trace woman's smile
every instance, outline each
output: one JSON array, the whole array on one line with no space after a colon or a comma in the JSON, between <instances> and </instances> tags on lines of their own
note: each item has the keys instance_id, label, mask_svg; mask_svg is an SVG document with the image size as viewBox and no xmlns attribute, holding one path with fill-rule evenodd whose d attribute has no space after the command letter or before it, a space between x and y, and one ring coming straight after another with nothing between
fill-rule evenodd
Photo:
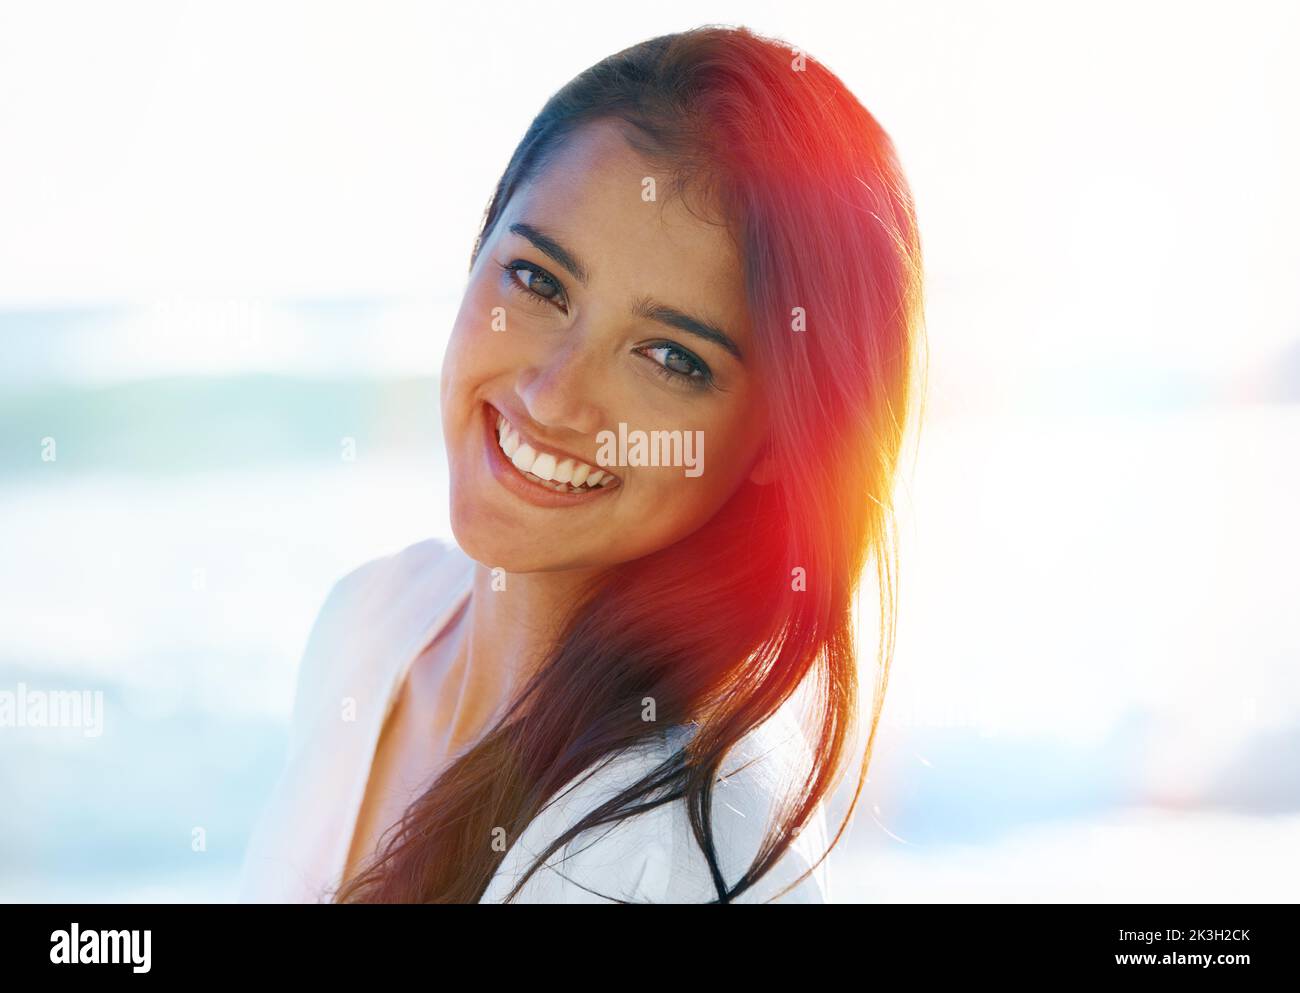
<instances>
[{"instance_id":1,"label":"woman's smile","mask_svg":"<svg viewBox=\"0 0 1300 993\"><path fill-rule=\"evenodd\" d=\"M506 488L528 502L541 507L569 507L583 504L619 489L622 482L612 474L562 452L556 452L523 434L490 403L484 403L483 408L485 428L485 449L492 474Z\"/></svg>"}]
</instances>

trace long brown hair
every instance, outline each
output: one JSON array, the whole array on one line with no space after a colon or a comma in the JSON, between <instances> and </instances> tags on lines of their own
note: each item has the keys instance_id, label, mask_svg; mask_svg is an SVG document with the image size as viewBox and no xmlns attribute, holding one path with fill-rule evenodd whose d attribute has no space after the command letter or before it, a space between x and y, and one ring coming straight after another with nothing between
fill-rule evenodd
<instances>
[{"instance_id":1,"label":"long brown hair","mask_svg":"<svg viewBox=\"0 0 1300 993\"><path fill-rule=\"evenodd\" d=\"M744 482L714 519L681 542L607 571L576 604L554 649L500 720L410 805L381 853L334 894L337 902L478 902L503 859L489 842L498 827L512 843L559 789L602 760L657 733L642 716L642 700L654 699L659 723L696 722L697 731L668 761L554 838L509 895L510 899L556 850L587 830L668 802L683 799L721 903L753 885L782 856L823 799L841 781L859 715L852 605L863 573L874 559L880 595L880 636L870 729L851 806L831 845L841 837L860 795L879 719L894 641L897 557L891 493L918 377L922 322L921 251L912 198L890 138L836 76L799 50L740 28L708 26L635 44L583 72L549 98L515 150L486 210L470 266L514 193L541 170L565 136L591 121L622 121L636 149L671 167L675 192L699 182L721 208L742 253L747 297L771 425L765 448L780 472L768 486ZM796 797L787 798L752 865L737 881L722 878L710 826L714 782L731 747L774 714L801 685L810 690L818 725L809 729L812 766Z\"/></svg>"}]
</instances>

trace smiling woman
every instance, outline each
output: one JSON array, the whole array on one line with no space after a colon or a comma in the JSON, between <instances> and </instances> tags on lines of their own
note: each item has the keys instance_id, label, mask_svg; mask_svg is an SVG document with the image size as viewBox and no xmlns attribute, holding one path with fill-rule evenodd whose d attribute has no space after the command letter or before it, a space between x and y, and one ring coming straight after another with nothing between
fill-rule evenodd
<instances>
[{"instance_id":1,"label":"smiling woman","mask_svg":"<svg viewBox=\"0 0 1300 993\"><path fill-rule=\"evenodd\" d=\"M336 587L318 621L300 671L291 763L244 866L247 898L383 902L827 900L825 798L847 770L859 688L850 601L874 558L881 594L880 692L892 650L891 488L913 395L921 318L920 245L910 193L886 133L831 72L803 53L745 30L709 27L645 41L586 70L547 101L514 152L486 211L443 366L441 400L456 548L428 542L360 568ZM635 458L611 461L600 439L612 431L708 439L708 470L692 473ZM801 690L811 704L807 731L794 722L790 707ZM877 691L860 775L864 777L883 694Z\"/></svg>"}]
</instances>

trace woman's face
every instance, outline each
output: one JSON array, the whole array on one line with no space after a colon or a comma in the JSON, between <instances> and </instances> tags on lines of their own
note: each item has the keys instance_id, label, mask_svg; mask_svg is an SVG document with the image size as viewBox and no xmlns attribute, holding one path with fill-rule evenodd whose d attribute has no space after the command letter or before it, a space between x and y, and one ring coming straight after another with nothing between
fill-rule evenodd
<instances>
[{"instance_id":1,"label":"woman's face","mask_svg":"<svg viewBox=\"0 0 1300 993\"><path fill-rule=\"evenodd\" d=\"M694 215L679 197L651 199L650 186L667 191L668 178L628 145L619 126L601 121L581 129L565 141L543 172L513 196L475 262L445 355L441 383L442 422L450 467L452 525L459 545L479 563L517 573L574 569L599 570L652 553L692 533L711 518L749 474L766 430L744 297L742 263L724 227ZM592 486L594 469L614 477Z\"/></svg>"}]
</instances>

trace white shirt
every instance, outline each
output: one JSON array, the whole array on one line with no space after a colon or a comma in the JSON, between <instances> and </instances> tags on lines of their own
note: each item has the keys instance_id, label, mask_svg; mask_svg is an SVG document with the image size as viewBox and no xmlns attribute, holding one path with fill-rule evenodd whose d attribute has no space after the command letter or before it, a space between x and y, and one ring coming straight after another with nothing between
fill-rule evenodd
<instances>
[{"instance_id":1,"label":"white shirt","mask_svg":"<svg viewBox=\"0 0 1300 993\"><path fill-rule=\"evenodd\" d=\"M253 831L243 862L238 899L242 902L312 903L327 900L339 885L382 730L412 661L434 638L470 594L475 563L455 545L432 538L358 567L335 584L315 621L299 667L286 765ZM717 898L708 867L691 830L684 801L679 799L611 825L589 829L552 855L512 902L534 903L612 902L608 897L641 902L702 903ZM713 835L724 880L733 885L755 857L781 792L791 787L793 770L806 772L808 752L802 731L789 716L780 713L731 749L714 792ZM507 852L480 902L499 903L549 842L588 811L646 774L671 754L695 729L691 726L675 726L573 779L535 818ZM763 902L806 871L826 850L825 807L821 806L778 863L734 902ZM774 902L829 903L826 858L807 878Z\"/></svg>"}]
</instances>

